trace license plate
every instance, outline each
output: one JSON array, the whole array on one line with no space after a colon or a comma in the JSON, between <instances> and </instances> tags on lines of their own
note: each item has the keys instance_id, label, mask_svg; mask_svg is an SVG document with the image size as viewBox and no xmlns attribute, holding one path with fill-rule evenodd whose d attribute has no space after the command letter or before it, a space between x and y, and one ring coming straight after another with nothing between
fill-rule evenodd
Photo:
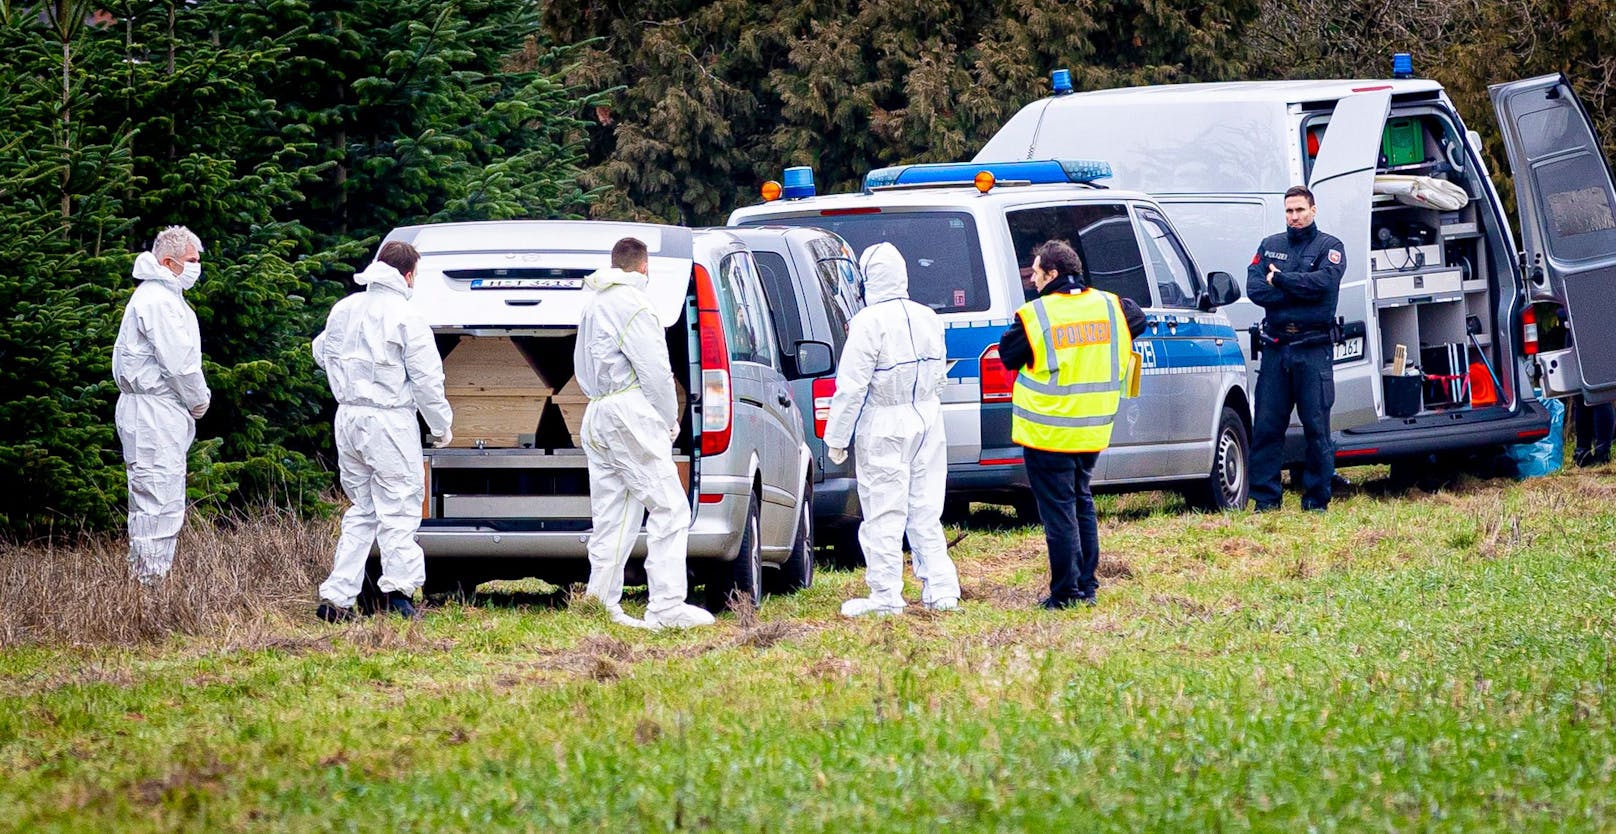
<instances>
[{"instance_id":1,"label":"license plate","mask_svg":"<svg viewBox=\"0 0 1616 834\"><path fill-rule=\"evenodd\" d=\"M1364 356L1364 337L1351 337L1346 339L1341 343L1334 345L1333 361L1338 362L1360 359Z\"/></svg>"},{"instance_id":2,"label":"license plate","mask_svg":"<svg viewBox=\"0 0 1616 834\"><path fill-rule=\"evenodd\" d=\"M512 278L508 279L473 279L470 284L470 289L475 290L549 289L580 289L583 284L583 279L561 278Z\"/></svg>"}]
</instances>

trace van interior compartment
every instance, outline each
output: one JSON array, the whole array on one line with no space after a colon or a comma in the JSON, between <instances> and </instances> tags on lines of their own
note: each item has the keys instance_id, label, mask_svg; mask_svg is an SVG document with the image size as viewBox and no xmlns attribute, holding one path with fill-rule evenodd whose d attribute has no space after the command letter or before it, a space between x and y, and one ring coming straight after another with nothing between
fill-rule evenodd
<instances>
[{"instance_id":1,"label":"van interior compartment","mask_svg":"<svg viewBox=\"0 0 1616 834\"><path fill-rule=\"evenodd\" d=\"M587 400L574 377L573 357L577 330L557 327L552 331L484 329L438 334L437 343L444 365L445 391L454 410L454 441L448 449L426 449L428 465L427 516L439 520L571 520L586 526L590 516L588 463L578 437ZM683 430L675 444L675 463L684 492L691 493L692 407L687 394L689 379L700 376L693 364L688 314L665 332Z\"/></svg>"},{"instance_id":2,"label":"van interior compartment","mask_svg":"<svg viewBox=\"0 0 1616 834\"><path fill-rule=\"evenodd\" d=\"M1447 119L1432 110L1413 109L1392 114L1383 136L1380 173L1415 174L1445 179L1461 186L1471 197L1470 203L1454 211L1402 204L1388 194L1373 197L1370 234L1370 264L1383 363L1389 363L1398 344L1404 346L1410 361L1418 364L1419 374L1405 377L1382 376L1382 390L1387 416L1401 418L1497 404L1504 392L1496 390L1486 364L1502 368L1495 345L1497 267L1487 247L1488 224L1483 220L1486 189L1464 163L1461 137Z\"/></svg>"}]
</instances>

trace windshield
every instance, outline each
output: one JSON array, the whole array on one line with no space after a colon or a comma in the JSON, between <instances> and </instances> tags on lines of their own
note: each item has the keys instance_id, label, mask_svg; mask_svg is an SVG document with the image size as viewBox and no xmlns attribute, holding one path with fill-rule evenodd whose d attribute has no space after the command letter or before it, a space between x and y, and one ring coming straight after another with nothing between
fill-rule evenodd
<instances>
[{"instance_id":1,"label":"windshield","mask_svg":"<svg viewBox=\"0 0 1616 834\"><path fill-rule=\"evenodd\" d=\"M743 225L792 225L825 229L841 235L857 254L880 242L891 242L904 255L908 269L910 298L941 313L985 311L990 305L988 285L974 218L967 212L933 211L884 211L879 213L844 215L771 216L746 221Z\"/></svg>"}]
</instances>

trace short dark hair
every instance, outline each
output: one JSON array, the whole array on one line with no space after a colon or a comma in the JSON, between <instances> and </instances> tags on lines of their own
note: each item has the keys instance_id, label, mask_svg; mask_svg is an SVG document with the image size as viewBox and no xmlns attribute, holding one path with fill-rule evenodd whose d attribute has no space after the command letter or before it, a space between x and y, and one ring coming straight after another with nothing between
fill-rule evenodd
<instances>
[{"instance_id":1,"label":"short dark hair","mask_svg":"<svg viewBox=\"0 0 1616 834\"><path fill-rule=\"evenodd\" d=\"M387 241L381 248L377 256L376 260L393 267L401 274L406 275L414 272L420 258L420 254L411 244L400 241Z\"/></svg>"},{"instance_id":2,"label":"short dark hair","mask_svg":"<svg viewBox=\"0 0 1616 834\"><path fill-rule=\"evenodd\" d=\"M648 260L648 246L642 241L633 237L627 237L618 241L614 246L611 252L611 267L625 271L632 271L636 268L646 264Z\"/></svg>"},{"instance_id":3,"label":"short dark hair","mask_svg":"<svg viewBox=\"0 0 1616 834\"><path fill-rule=\"evenodd\" d=\"M1284 195L1286 199L1293 197L1304 197L1310 207L1315 205L1314 193L1304 185L1296 185L1288 188Z\"/></svg>"},{"instance_id":4,"label":"short dark hair","mask_svg":"<svg viewBox=\"0 0 1616 834\"><path fill-rule=\"evenodd\" d=\"M1055 269L1060 276L1071 276L1082 277L1082 261L1071 245L1063 240L1049 240L1034 249L1033 255L1043 269Z\"/></svg>"}]
</instances>

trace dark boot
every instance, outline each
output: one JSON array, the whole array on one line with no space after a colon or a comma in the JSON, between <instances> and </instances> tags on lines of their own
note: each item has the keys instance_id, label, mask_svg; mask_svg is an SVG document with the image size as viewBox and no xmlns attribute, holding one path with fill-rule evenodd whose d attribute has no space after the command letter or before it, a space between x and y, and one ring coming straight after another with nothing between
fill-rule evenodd
<instances>
[{"instance_id":1,"label":"dark boot","mask_svg":"<svg viewBox=\"0 0 1616 834\"><path fill-rule=\"evenodd\" d=\"M410 596L398 591L393 591L387 593L387 611L408 618L415 618L417 613Z\"/></svg>"},{"instance_id":2,"label":"dark boot","mask_svg":"<svg viewBox=\"0 0 1616 834\"><path fill-rule=\"evenodd\" d=\"M352 608L339 607L329 602L322 601L316 611L317 618L328 623L343 623L350 622L356 619L357 615Z\"/></svg>"}]
</instances>

